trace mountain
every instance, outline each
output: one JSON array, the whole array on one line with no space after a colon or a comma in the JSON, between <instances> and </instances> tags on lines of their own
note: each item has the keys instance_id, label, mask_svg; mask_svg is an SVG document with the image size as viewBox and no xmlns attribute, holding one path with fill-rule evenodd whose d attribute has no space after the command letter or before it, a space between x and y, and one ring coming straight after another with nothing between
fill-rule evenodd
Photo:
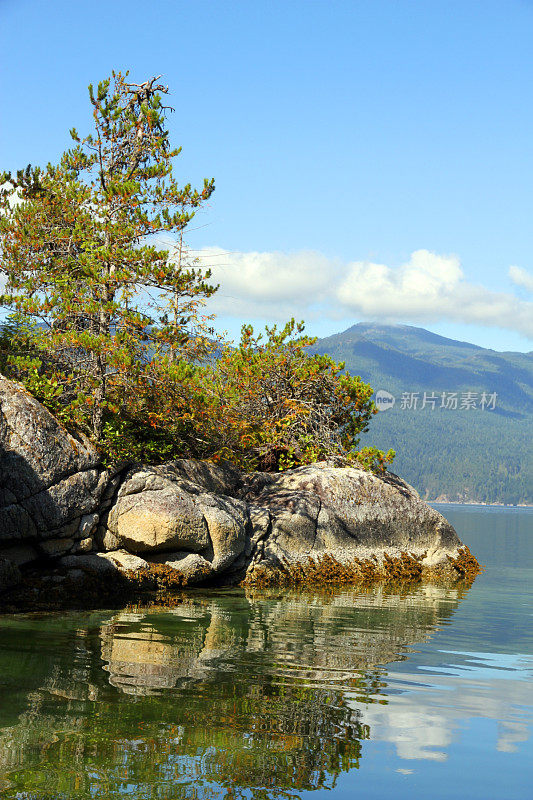
<instances>
[{"instance_id":1,"label":"mountain","mask_svg":"<svg viewBox=\"0 0 533 800\"><path fill-rule=\"evenodd\" d=\"M327 353L337 361L344 361L351 374L358 374L377 391L383 390L394 397L394 405L380 412L372 421L369 432L362 437L362 444L373 444L383 449L394 448L397 453L393 469L415 487L424 498L495 503L533 503L533 353L500 352L444 337L413 326L358 323L341 333L317 341L314 352Z\"/></svg>"}]
</instances>

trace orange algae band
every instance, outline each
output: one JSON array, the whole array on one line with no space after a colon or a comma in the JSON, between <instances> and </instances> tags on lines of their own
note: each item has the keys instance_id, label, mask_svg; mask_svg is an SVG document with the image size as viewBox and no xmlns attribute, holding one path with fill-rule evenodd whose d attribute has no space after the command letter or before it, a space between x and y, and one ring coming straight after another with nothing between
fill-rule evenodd
<instances>
[{"instance_id":1,"label":"orange algae band","mask_svg":"<svg viewBox=\"0 0 533 800\"><path fill-rule=\"evenodd\" d=\"M417 555L403 551L399 556L390 556L384 552L382 562L366 559L353 558L350 562L342 563L328 553L315 559L310 557L304 562L284 562L272 567L258 566L251 570L241 585L259 588L268 587L290 587L299 586L312 587L380 582L418 582L426 578L431 580L449 578L471 581L484 570L465 545L458 550L458 557L448 556L449 568L444 570L424 569L421 563L426 554Z\"/></svg>"}]
</instances>

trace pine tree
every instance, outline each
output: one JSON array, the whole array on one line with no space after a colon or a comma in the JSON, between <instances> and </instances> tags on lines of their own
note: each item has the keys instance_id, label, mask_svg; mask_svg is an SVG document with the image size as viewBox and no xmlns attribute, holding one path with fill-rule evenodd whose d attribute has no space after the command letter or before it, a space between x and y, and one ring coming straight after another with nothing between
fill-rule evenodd
<instances>
[{"instance_id":1,"label":"pine tree","mask_svg":"<svg viewBox=\"0 0 533 800\"><path fill-rule=\"evenodd\" d=\"M210 273L197 268L183 250L183 232L197 210L214 192L214 180L205 180L202 189L193 189L189 183L180 187L173 175L173 161L182 149L171 149L166 121L170 107L162 104L168 88L158 83L159 77L137 84L127 82L128 73L113 72L112 77L89 89L95 130L83 138L72 128L73 148L66 151L57 165L48 164L45 169L28 167L15 175L5 172L1 179L0 208L1 267L8 281L1 302L25 328L32 321L32 353L39 353L63 395L63 402L99 443L106 414L163 378L179 376L181 362L191 364L207 350L208 342L199 306L217 289L209 283ZM177 237L178 253L161 246L161 237Z\"/></svg>"}]
</instances>

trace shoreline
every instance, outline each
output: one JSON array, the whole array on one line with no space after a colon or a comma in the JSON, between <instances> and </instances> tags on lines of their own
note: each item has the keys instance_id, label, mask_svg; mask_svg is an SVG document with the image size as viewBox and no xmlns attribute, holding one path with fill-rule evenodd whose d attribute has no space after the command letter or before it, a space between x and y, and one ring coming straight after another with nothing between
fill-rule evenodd
<instances>
[{"instance_id":1,"label":"shoreline","mask_svg":"<svg viewBox=\"0 0 533 800\"><path fill-rule=\"evenodd\" d=\"M476 502L472 501L468 502L455 501L429 500L425 500L425 502L431 505L447 505L470 506L475 506L495 508L499 508L528 509L533 508L533 504L515 504L493 503Z\"/></svg>"}]
</instances>

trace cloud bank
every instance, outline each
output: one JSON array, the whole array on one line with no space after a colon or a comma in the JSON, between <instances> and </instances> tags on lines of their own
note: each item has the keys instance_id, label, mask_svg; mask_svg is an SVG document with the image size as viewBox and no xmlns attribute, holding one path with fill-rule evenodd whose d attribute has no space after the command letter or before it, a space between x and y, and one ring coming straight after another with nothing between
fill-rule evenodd
<instances>
[{"instance_id":1,"label":"cloud bank","mask_svg":"<svg viewBox=\"0 0 533 800\"><path fill-rule=\"evenodd\" d=\"M518 333L533 340L533 301L525 300L511 292L496 292L469 281L465 276L458 257L438 254L424 249L414 251L407 262L398 267L367 261L342 262L315 251L230 253L213 246L196 251L200 266L212 269L212 282L220 284L219 291L210 299L208 310L220 315L242 319L265 318L282 322L293 316L308 321L319 319L343 319L355 317L386 322L432 323L446 321L494 327ZM533 292L533 274L518 266L511 266L508 273L511 282L522 291ZM158 246L172 248L172 242L162 237ZM0 264L0 292L5 283Z\"/></svg>"},{"instance_id":2,"label":"cloud bank","mask_svg":"<svg viewBox=\"0 0 533 800\"><path fill-rule=\"evenodd\" d=\"M513 283L533 293L533 274L529 273L524 269L516 266L511 266L509 269L509 275Z\"/></svg>"},{"instance_id":3,"label":"cloud bank","mask_svg":"<svg viewBox=\"0 0 533 800\"><path fill-rule=\"evenodd\" d=\"M200 263L212 269L214 281L220 284L219 292L210 300L210 308L217 313L235 317L254 316L283 320L288 316L303 317L309 320L318 317L335 319L356 316L383 321L423 323L449 321L503 328L533 339L533 302L522 299L511 292L496 292L471 282L465 276L457 256L444 256L425 250L414 251L407 263L395 268L369 261L339 262L314 251L292 253L272 252L225 253L216 248L205 248L199 252ZM509 276L514 284L533 291L533 275L518 267L510 267Z\"/></svg>"}]
</instances>

